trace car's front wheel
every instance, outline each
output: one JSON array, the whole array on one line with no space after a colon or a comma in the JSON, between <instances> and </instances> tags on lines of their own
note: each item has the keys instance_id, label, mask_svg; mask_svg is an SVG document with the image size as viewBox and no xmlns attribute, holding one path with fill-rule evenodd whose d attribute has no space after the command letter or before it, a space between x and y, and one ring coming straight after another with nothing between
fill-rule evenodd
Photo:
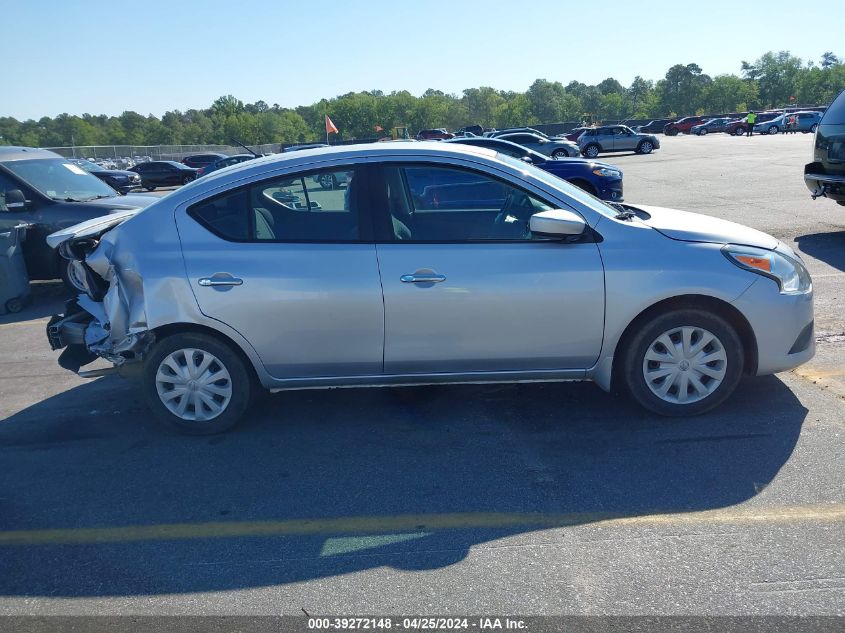
<instances>
[{"instance_id":1,"label":"car's front wheel","mask_svg":"<svg viewBox=\"0 0 845 633\"><path fill-rule=\"evenodd\" d=\"M747 131L745 127L739 126L734 131L734 135L740 136L744 135Z\"/></svg>"},{"instance_id":2,"label":"car's front wheel","mask_svg":"<svg viewBox=\"0 0 845 633\"><path fill-rule=\"evenodd\" d=\"M695 415L706 412L722 403L735 390L743 373L744 357L742 341L733 326L717 314L691 309L669 311L652 318L631 336L621 351L619 376L629 394L645 408L660 415L671 416Z\"/></svg>"},{"instance_id":3,"label":"car's front wheel","mask_svg":"<svg viewBox=\"0 0 845 633\"><path fill-rule=\"evenodd\" d=\"M560 159L570 157L569 153L566 150L562 149L556 149L552 154L552 158L556 159Z\"/></svg>"},{"instance_id":4,"label":"car's front wheel","mask_svg":"<svg viewBox=\"0 0 845 633\"><path fill-rule=\"evenodd\" d=\"M333 174L325 173L319 176L318 182L321 188L327 190L331 190L336 189L338 184L336 178Z\"/></svg>"},{"instance_id":5,"label":"car's front wheel","mask_svg":"<svg viewBox=\"0 0 845 633\"><path fill-rule=\"evenodd\" d=\"M182 178L182 185L186 185L194 180L196 178L193 176L187 175Z\"/></svg>"},{"instance_id":6,"label":"car's front wheel","mask_svg":"<svg viewBox=\"0 0 845 633\"><path fill-rule=\"evenodd\" d=\"M680 130L677 128L669 128L669 129L665 131L665 135L668 136L676 136L678 135Z\"/></svg>"},{"instance_id":7,"label":"car's front wheel","mask_svg":"<svg viewBox=\"0 0 845 633\"><path fill-rule=\"evenodd\" d=\"M72 261L64 258L60 258L59 267L60 276L65 286L71 293L75 295L88 292L85 282L85 274L81 263L77 261Z\"/></svg>"},{"instance_id":8,"label":"car's front wheel","mask_svg":"<svg viewBox=\"0 0 845 633\"><path fill-rule=\"evenodd\" d=\"M641 142L637 148L637 152L641 154L649 154L653 151L654 147L652 142L647 140Z\"/></svg>"},{"instance_id":9,"label":"car's front wheel","mask_svg":"<svg viewBox=\"0 0 845 633\"><path fill-rule=\"evenodd\" d=\"M243 359L226 344L211 336L200 333L180 333L165 338L158 342L144 364L144 392L149 406L159 419L182 433L194 435L208 435L222 432L234 426L242 417L249 406L252 388L251 375Z\"/></svg>"},{"instance_id":10,"label":"car's front wheel","mask_svg":"<svg viewBox=\"0 0 845 633\"><path fill-rule=\"evenodd\" d=\"M778 126L774 125L768 129L768 134L773 135L778 134L779 130Z\"/></svg>"},{"instance_id":11,"label":"car's front wheel","mask_svg":"<svg viewBox=\"0 0 845 633\"><path fill-rule=\"evenodd\" d=\"M818 125L816 124L814 124L810 126L809 132L814 134L816 132Z\"/></svg>"},{"instance_id":12,"label":"car's front wheel","mask_svg":"<svg viewBox=\"0 0 845 633\"><path fill-rule=\"evenodd\" d=\"M154 191L156 188L156 186L150 185L144 185L144 188L148 191Z\"/></svg>"},{"instance_id":13,"label":"car's front wheel","mask_svg":"<svg viewBox=\"0 0 845 633\"><path fill-rule=\"evenodd\" d=\"M699 136L708 134L708 130L706 128L698 131L698 134Z\"/></svg>"},{"instance_id":14,"label":"car's front wheel","mask_svg":"<svg viewBox=\"0 0 845 633\"><path fill-rule=\"evenodd\" d=\"M594 143L591 143L585 147L584 152L583 152L585 156L590 158L594 158L598 156L600 152L600 146Z\"/></svg>"}]
</instances>

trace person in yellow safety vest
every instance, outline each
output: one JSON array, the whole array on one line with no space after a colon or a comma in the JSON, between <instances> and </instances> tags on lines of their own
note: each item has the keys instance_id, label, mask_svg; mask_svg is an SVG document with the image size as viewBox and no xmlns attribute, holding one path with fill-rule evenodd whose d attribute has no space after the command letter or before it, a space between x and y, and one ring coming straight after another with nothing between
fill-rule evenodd
<instances>
[{"instance_id":1,"label":"person in yellow safety vest","mask_svg":"<svg viewBox=\"0 0 845 633\"><path fill-rule=\"evenodd\" d=\"M747 125L746 136L748 137L752 136L753 132L753 128L756 121L757 115L752 111L747 114L745 118Z\"/></svg>"}]
</instances>

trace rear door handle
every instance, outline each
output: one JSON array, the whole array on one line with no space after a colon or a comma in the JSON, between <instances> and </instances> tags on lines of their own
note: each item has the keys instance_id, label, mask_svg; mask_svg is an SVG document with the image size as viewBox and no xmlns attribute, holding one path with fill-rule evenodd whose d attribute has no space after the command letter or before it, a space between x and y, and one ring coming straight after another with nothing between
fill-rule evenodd
<instances>
[{"instance_id":1,"label":"rear door handle","mask_svg":"<svg viewBox=\"0 0 845 633\"><path fill-rule=\"evenodd\" d=\"M235 277L214 277L210 278L207 277L198 279L198 285L205 287L228 286L239 286L243 284L243 280Z\"/></svg>"},{"instance_id":2,"label":"rear door handle","mask_svg":"<svg viewBox=\"0 0 845 633\"><path fill-rule=\"evenodd\" d=\"M400 277L400 281L404 283L434 283L441 282L446 280L446 276L435 273L417 273L413 274L405 274Z\"/></svg>"}]
</instances>

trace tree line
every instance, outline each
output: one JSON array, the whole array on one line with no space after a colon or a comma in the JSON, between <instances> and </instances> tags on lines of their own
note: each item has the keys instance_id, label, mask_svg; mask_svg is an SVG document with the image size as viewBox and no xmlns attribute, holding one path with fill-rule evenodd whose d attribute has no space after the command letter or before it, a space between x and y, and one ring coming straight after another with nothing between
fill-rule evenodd
<instances>
[{"instance_id":1,"label":"tree line","mask_svg":"<svg viewBox=\"0 0 845 633\"><path fill-rule=\"evenodd\" d=\"M208 109L166 112L161 118L127 111L118 116L66 114L21 122L11 117L0 117L0 144L45 147L76 145L129 145L230 144L233 139L249 144L306 142L325 137L324 117L328 114L339 129L338 139L375 138L377 126L386 130L403 124L413 130L442 127L453 129L472 124L499 128L569 121L592 121L655 118L775 108L793 104L828 104L845 85L845 63L832 52L825 52L818 63L793 56L789 51L767 52L754 62L741 61L740 74L707 75L696 63L672 65L661 80L653 81L637 76L628 87L611 77L591 86L575 80L566 83L536 79L525 92L503 91L490 87L468 88L458 95L430 89L418 97L406 91L384 92L377 90L350 93L305 106L285 108L260 101L246 104L231 95L219 97Z\"/></svg>"}]
</instances>

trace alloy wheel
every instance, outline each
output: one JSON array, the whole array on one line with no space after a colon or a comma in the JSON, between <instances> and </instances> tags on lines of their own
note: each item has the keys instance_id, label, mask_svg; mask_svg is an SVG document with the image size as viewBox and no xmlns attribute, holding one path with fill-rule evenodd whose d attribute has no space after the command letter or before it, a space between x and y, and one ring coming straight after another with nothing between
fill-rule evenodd
<instances>
[{"instance_id":1,"label":"alloy wheel","mask_svg":"<svg viewBox=\"0 0 845 633\"><path fill-rule=\"evenodd\" d=\"M721 341L712 333L704 328L693 326L684 326L671 329L658 336L649 346L644 357L642 367L643 375L647 386L657 397L666 402L674 404L689 404L703 400L715 392L725 379L727 368L727 354Z\"/></svg>"},{"instance_id":2,"label":"alloy wheel","mask_svg":"<svg viewBox=\"0 0 845 633\"><path fill-rule=\"evenodd\" d=\"M233 395L232 380L228 371L221 361L211 353L200 349L185 348L174 351L162 360L156 372L155 381L156 390L161 401L170 412L182 420L200 422L212 420L225 411Z\"/></svg>"},{"instance_id":3,"label":"alloy wheel","mask_svg":"<svg viewBox=\"0 0 845 633\"><path fill-rule=\"evenodd\" d=\"M651 153L653 149L653 145L652 143L648 141L643 141L645 142L641 143L640 148L641 153L645 154L649 154Z\"/></svg>"}]
</instances>

